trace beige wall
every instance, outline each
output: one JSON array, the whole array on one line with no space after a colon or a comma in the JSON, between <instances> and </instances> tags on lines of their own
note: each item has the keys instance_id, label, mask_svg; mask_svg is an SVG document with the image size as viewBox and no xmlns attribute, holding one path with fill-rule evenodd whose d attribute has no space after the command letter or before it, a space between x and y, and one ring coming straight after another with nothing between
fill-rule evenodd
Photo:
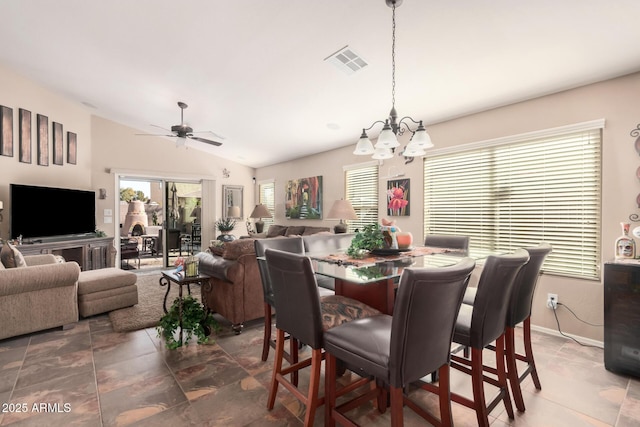
<instances>
[{"instance_id":1,"label":"beige wall","mask_svg":"<svg viewBox=\"0 0 640 427\"><path fill-rule=\"evenodd\" d=\"M635 138L630 137L630 131L640 123L640 105L637 98L640 93L640 73L623 77L428 126L428 130L437 149L599 119L606 119L603 140L602 261L612 259L614 241L620 234L619 222L627 220L630 214L639 212L635 201L640 189L640 183L634 172L640 165L640 157L634 150ZM353 145L291 162L260 168L257 172L258 180L274 179L276 183L276 222L284 224L284 185L287 180L314 175L323 175L325 213L333 200L344 196L344 177L342 166L372 160L351 154L359 135L354 134ZM603 324L603 287L600 281L577 280L545 274L540 280L533 307L533 323L543 328L556 329L553 312L545 308L546 294L550 292L559 294L559 302L564 303L583 319L591 323ZM423 240L422 161L417 160L405 166L403 158L397 156L382 163L380 171L380 216L384 216L386 179L391 170L402 171L411 179L412 197L411 217L398 218L398 226L413 233L415 240ZM563 332L602 341L604 328L589 326L578 321L564 308L557 311ZM333 221L321 221L327 225L333 225ZM401 115L412 113L400 111Z\"/></svg>"},{"instance_id":2,"label":"beige wall","mask_svg":"<svg viewBox=\"0 0 640 427\"><path fill-rule=\"evenodd\" d=\"M14 157L0 156L0 198L4 203L4 220L0 225L0 237L9 239L10 223L9 183L16 183L93 190L97 192L99 188L107 188L107 199L96 199L97 227L111 236L119 235L118 200L119 194L113 170L134 172L149 177L163 177L176 179L195 180L204 178L215 180L214 187L205 194L214 199L208 205L211 213L203 222L208 221L210 229L202 231L205 242L214 237L213 222L221 216L222 185L243 185L245 213L254 207L254 169L193 149L177 148L171 139L135 136L139 131L96 116L98 112L46 89L0 65L0 104L14 109ZM37 165L36 151L35 114L47 115L50 122L55 121L63 124L65 130L77 133L77 165L65 164L61 166L53 165L51 137L49 142L50 160L48 167ZM32 164L20 163L18 159L18 108L28 109L33 114L32 137ZM114 223L104 224L103 209L112 209ZM238 235L247 233L242 222L236 229ZM225 168L230 171L230 178L224 178L221 171Z\"/></svg>"}]
</instances>

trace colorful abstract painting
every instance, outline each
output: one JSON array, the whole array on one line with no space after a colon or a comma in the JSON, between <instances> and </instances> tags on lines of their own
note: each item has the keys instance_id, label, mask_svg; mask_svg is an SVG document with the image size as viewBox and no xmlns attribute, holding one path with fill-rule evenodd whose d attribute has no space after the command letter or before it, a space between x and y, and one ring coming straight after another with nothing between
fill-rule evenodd
<instances>
[{"instance_id":1,"label":"colorful abstract painting","mask_svg":"<svg viewBox=\"0 0 640 427\"><path fill-rule=\"evenodd\" d=\"M286 218L293 219L322 219L322 176L312 177L292 180L288 181L286 188L285 207Z\"/></svg>"},{"instance_id":2,"label":"colorful abstract painting","mask_svg":"<svg viewBox=\"0 0 640 427\"><path fill-rule=\"evenodd\" d=\"M387 183L387 215L392 216L410 216L410 179L399 179L397 180L389 180Z\"/></svg>"}]
</instances>

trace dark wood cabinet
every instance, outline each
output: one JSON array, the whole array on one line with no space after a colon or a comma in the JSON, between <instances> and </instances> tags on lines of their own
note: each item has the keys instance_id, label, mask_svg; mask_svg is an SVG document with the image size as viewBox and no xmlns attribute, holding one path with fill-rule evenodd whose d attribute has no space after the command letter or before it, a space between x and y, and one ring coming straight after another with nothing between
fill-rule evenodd
<instances>
[{"instance_id":1,"label":"dark wood cabinet","mask_svg":"<svg viewBox=\"0 0 640 427\"><path fill-rule=\"evenodd\" d=\"M113 243L114 238L108 237L100 238L89 238L70 240L63 240L52 242L28 244L24 244L17 247L20 252L24 255L49 254L60 255L67 261L74 261L78 263L83 271L93 270L102 268L113 267L113 262L115 250Z\"/></svg>"},{"instance_id":2,"label":"dark wood cabinet","mask_svg":"<svg viewBox=\"0 0 640 427\"><path fill-rule=\"evenodd\" d=\"M611 371L640 377L640 264L612 263L605 263L604 278L604 354L605 368Z\"/></svg>"}]
</instances>

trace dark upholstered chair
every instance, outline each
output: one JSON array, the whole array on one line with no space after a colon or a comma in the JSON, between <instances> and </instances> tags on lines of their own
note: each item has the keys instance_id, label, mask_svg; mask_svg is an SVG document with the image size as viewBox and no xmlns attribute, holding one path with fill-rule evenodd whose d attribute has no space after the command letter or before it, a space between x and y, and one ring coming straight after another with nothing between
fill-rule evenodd
<instances>
[{"instance_id":1,"label":"dark upholstered chair","mask_svg":"<svg viewBox=\"0 0 640 427\"><path fill-rule=\"evenodd\" d=\"M267 407L273 410L279 383L306 405L305 426L312 426L317 407L324 403L324 398L319 398L320 367L324 356L322 347L324 330L354 319L380 314L377 310L349 298L333 295L320 298L314 272L309 258L303 255L266 248L265 254L274 297L274 305L276 312L276 351ZM311 350L311 357L283 368L285 333L289 334L291 338L309 346ZM311 370L309 386L305 396L296 385L286 379L284 376L310 366Z\"/></svg>"},{"instance_id":2,"label":"dark upholstered chair","mask_svg":"<svg viewBox=\"0 0 640 427\"><path fill-rule=\"evenodd\" d=\"M451 363L452 367L471 375L473 392L473 400L457 394L452 393L451 397L454 402L462 404L476 411L478 426L489 426L488 414L502 399L509 417L513 420L514 416L508 389L504 355L506 319L510 300L516 277L521 268L529 261L529 255L525 250L520 249L511 254L487 257L478 283L475 301L473 305L462 304L455 326L453 341L458 344L471 349L471 359L453 355ZM495 342L496 369L483 366L483 349ZM483 386L484 381L500 389L497 395L490 403L486 402ZM494 374L497 378L483 374L485 370Z\"/></svg>"},{"instance_id":3,"label":"dark upholstered chair","mask_svg":"<svg viewBox=\"0 0 640 427\"><path fill-rule=\"evenodd\" d=\"M469 246L469 236L447 235L439 235L431 234L426 236L425 241L425 246L432 247L446 248L455 249L459 249L468 252Z\"/></svg>"},{"instance_id":4,"label":"dark upholstered chair","mask_svg":"<svg viewBox=\"0 0 640 427\"><path fill-rule=\"evenodd\" d=\"M548 243L543 243L537 246L524 248L529 254L529 262L521 269L516 277L514 287L510 301L506 319L505 342L507 373L516 408L522 412L526 410L520 384L530 373L536 389L540 390L541 386L534 360L531 342L531 331L530 320L533 297L542 265L547 255L551 252L552 248ZM515 352L515 326L523 322L524 355ZM464 304L473 304L478 288L467 288L463 300ZM518 374L516 362L518 360L527 363L527 367L521 375Z\"/></svg>"},{"instance_id":5,"label":"dark upholstered chair","mask_svg":"<svg viewBox=\"0 0 640 427\"><path fill-rule=\"evenodd\" d=\"M389 387L391 399L391 418L393 426L402 425L404 403L434 425L452 425L449 379L450 350L454 326L462 301L462 297L475 263L471 258L465 258L456 265L442 268L406 269L402 276L396 299L393 316L383 314L353 321L326 331L324 336L326 355L325 425L334 426L336 420L345 425L351 422L344 414L370 397L380 396L380 388L368 392L336 407L336 359L340 360L351 370L364 377L342 388L342 391L352 390L370 381L375 381ZM440 378L438 385L424 383L420 387L439 395L440 405L440 421L403 394L403 389L413 382L437 370ZM379 399L379 410L387 405Z\"/></svg>"},{"instance_id":6,"label":"dark upholstered chair","mask_svg":"<svg viewBox=\"0 0 640 427\"><path fill-rule=\"evenodd\" d=\"M285 238L259 239L255 240L255 250L263 288L265 317L264 318L264 335L262 357L263 362L267 360L270 347L275 347L275 341L271 339L272 333L272 309L274 302L273 290L267 267L266 259L264 259L266 249L270 248L293 253L304 254L304 249L303 242L301 237L290 237ZM294 340L291 340L291 347L289 353L285 355L285 359L291 363L297 361L297 348ZM330 290L317 288L321 296L333 294Z\"/></svg>"},{"instance_id":7,"label":"dark upholstered chair","mask_svg":"<svg viewBox=\"0 0 640 427\"><path fill-rule=\"evenodd\" d=\"M302 237L304 244L305 253L310 254L328 254L340 251L346 251L355 235L354 233L341 233L337 234L319 234L304 236ZM317 275L316 278L319 287L331 290L335 290L335 279L321 275Z\"/></svg>"}]
</instances>

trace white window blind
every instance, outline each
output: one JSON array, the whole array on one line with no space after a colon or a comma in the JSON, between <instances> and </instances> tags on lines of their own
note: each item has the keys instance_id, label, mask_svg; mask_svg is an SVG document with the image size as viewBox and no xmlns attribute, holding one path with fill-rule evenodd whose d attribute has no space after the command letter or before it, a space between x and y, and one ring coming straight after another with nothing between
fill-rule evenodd
<instances>
[{"instance_id":1,"label":"white window blind","mask_svg":"<svg viewBox=\"0 0 640 427\"><path fill-rule=\"evenodd\" d=\"M348 232L353 232L356 230L361 230L366 225L378 222L378 173L379 166L376 164L350 168L345 171L346 193L346 199L350 201L359 219L348 221Z\"/></svg>"},{"instance_id":2,"label":"white window blind","mask_svg":"<svg viewBox=\"0 0 640 427\"><path fill-rule=\"evenodd\" d=\"M581 278L598 279L600 274L601 150L601 129L597 128L547 136L523 142L502 144L484 148L426 158L424 164L424 214L425 234L457 234L470 236L470 248L478 249L511 251L521 247L535 245L542 241L550 243L553 248L542 268L548 273Z\"/></svg>"},{"instance_id":3,"label":"white window blind","mask_svg":"<svg viewBox=\"0 0 640 427\"><path fill-rule=\"evenodd\" d=\"M271 214L272 218L261 218L264 223L264 230L267 231L271 225L275 224L275 186L274 182L268 182L259 184L259 203L265 205Z\"/></svg>"}]
</instances>

